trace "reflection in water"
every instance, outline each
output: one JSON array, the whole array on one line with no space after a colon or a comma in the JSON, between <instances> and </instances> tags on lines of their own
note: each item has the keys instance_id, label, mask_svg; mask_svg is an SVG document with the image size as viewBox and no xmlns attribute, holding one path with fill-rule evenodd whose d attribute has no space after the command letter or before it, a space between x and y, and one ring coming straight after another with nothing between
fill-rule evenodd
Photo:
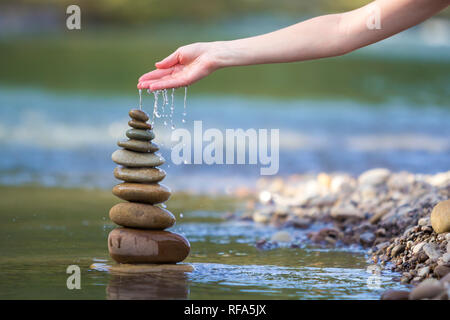
<instances>
[{"instance_id":1,"label":"reflection in water","mask_svg":"<svg viewBox=\"0 0 450 320\"><path fill-rule=\"evenodd\" d=\"M148 274L131 274L127 275L121 274L111 274L108 285L106 289L107 299L112 300L133 300L138 299L142 300L165 299L188 299L189 289L187 280L187 276L185 272L170 271L161 272Z\"/></svg>"}]
</instances>

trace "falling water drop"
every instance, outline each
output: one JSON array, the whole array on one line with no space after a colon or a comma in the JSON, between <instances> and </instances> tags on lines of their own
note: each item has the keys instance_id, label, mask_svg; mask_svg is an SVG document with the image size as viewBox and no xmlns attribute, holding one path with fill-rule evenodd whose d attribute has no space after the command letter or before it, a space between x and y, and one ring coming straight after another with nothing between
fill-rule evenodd
<instances>
[{"instance_id":1,"label":"falling water drop","mask_svg":"<svg viewBox=\"0 0 450 320\"><path fill-rule=\"evenodd\" d=\"M184 106L182 116L183 116L182 121L184 124L186 121L186 119L185 118L187 114L186 109L187 92L187 87L187 86L183 88L185 88L184 101Z\"/></svg>"},{"instance_id":2,"label":"falling water drop","mask_svg":"<svg viewBox=\"0 0 450 320\"><path fill-rule=\"evenodd\" d=\"M165 117L165 107L168 103L168 100L167 89L164 89L162 93L163 97L162 112L162 117Z\"/></svg>"},{"instance_id":3,"label":"falling water drop","mask_svg":"<svg viewBox=\"0 0 450 320\"><path fill-rule=\"evenodd\" d=\"M171 128L173 131L175 128L175 126L173 122L174 105L174 93L175 89L173 88L172 87L171 96L171 101L169 117L170 118Z\"/></svg>"},{"instance_id":4,"label":"falling water drop","mask_svg":"<svg viewBox=\"0 0 450 320\"><path fill-rule=\"evenodd\" d=\"M139 91L139 107L141 111L142 109L142 89L137 90Z\"/></svg>"},{"instance_id":5,"label":"falling water drop","mask_svg":"<svg viewBox=\"0 0 450 320\"><path fill-rule=\"evenodd\" d=\"M153 92L154 96L154 106L153 113L152 124L153 126L155 118L160 118L161 116L161 115L158 111L158 98L160 91L161 90L157 90Z\"/></svg>"},{"instance_id":6,"label":"falling water drop","mask_svg":"<svg viewBox=\"0 0 450 320\"><path fill-rule=\"evenodd\" d=\"M180 213L179 217L180 217L181 220L184 216L183 213Z\"/></svg>"}]
</instances>

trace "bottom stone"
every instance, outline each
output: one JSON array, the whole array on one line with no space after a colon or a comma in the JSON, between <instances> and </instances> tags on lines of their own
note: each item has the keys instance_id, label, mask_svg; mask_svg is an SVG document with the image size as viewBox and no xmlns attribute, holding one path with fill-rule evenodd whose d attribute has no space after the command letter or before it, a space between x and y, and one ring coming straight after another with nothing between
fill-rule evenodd
<instances>
[{"instance_id":1,"label":"bottom stone","mask_svg":"<svg viewBox=\"0 0 450 320\"><path fill-rule=\"evenodd\" d=\"M128 228L116 228L109 233L108 240L108 248L111 256L117 263L138 264L151 264L174 263L181 262L188 256L190 249L190 244L184 237L178 234L166 231L141 230Z\"/></svg>"}]
</instances>

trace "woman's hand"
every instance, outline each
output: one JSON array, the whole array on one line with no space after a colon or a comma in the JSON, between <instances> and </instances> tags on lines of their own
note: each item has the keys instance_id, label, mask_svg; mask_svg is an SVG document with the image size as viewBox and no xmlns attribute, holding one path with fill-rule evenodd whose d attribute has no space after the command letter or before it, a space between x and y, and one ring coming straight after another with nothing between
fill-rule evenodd
<instances>
[{"instance_id":1,"label":"woman's hand","mask_svg":"<svg viewBox=\"0 0 450 320\"><path fill-rule=\"evenodd\" d=\"M139 79L137 89L149 89L152 91L170 88L175 88L189 85L205 77L220 67L220 63L219 59L221 48L217 41L208 43L196 43L181 47L161 61L155 64L157 69L142 75Z\"/></svg>"}]
</instances>

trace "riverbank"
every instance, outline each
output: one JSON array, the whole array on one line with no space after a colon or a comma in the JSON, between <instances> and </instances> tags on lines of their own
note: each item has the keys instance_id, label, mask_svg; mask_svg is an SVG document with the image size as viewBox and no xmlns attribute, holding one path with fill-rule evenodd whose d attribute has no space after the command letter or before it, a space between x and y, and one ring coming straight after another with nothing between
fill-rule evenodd
<instances>
[{"instance_id":1,"label":"riverbank","mask_svg":"<svg viewBox=\"0 0 450 320\"><path fill-rule=\"evenodd\" d=\"M369 259L382 268L403 273L397 280L405 284L418 285L411 295L408 291L387 292L382 298L402 298L413 297L448 299L450 263L450 232L435 233L431 224L430 216L433 209L437 204L450 198L450 172L429 175L413 174L406 172L393 173L386 169L374 169L362 173L358 178L345 174L294 175L287 178L261 179L257 185L258 200L248 202L248 209L240 218L277 226L307 229L318 223L325 223L327 226L308 233L309 242L325 247L333 247L360 246L366 249ZM268 239L262 239L254 245L264 249L276 247L282 242L296 246L296 240L288 232L280 231L278 235ZM418 289L421 295L416 294Z\"/></svg>"}]
</instances>

